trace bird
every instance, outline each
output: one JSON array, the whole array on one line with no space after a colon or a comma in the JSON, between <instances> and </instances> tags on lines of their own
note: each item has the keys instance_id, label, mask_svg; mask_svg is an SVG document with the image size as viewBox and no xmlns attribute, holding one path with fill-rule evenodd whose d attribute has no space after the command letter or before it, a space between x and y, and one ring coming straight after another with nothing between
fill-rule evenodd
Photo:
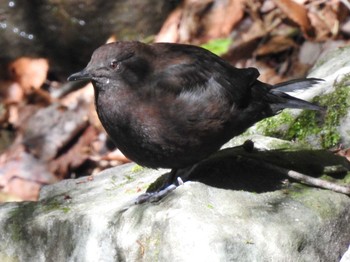
<instances>
[{"instance_id":1,"label":"bird","mask_svg":"<svg viewBox=\"0 0 350 262\"><path fill-rule=\"evenodd\" d=\"M232 138L241 134L260 120L276 115L286 108L293 108L313 110L325 110L320 106L297 98L287 94L288 92L309 87L322 81L322 79L312 78L298 79L274 85L267 84L258 80L259 72L256 68L237 68L213 53L201 47L187 44L169 43L159 43L147 44L136 41L121 41L102 45L94 51L90 61L83 70L68 77L68 81L87 80L92 82L94 89L96 110L102 125L117 147L126 157L140 165L151 168L169 168L173 171L189 167L207 158L218 150Z\"/></svg>"}]
</instances>

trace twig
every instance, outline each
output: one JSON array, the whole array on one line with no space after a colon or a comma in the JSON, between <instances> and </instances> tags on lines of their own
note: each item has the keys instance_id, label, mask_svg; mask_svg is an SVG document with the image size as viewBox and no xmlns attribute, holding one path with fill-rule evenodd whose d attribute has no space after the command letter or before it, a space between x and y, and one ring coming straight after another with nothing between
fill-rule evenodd
<instances>
[{"instance_id":1,"label":"twig","mask_svg":"<svg viewBox=\"0 0 350 262\"><path fill-rule=\"evenodd\" d=\"M350 195L350 187L348 186L342 186L322 179L316 178L300 173L296 171L283 168L270 163L264 162L254 159L250 158L247 162L251 161L254 162L259 165L271 169L295 180L309 185L318 187L331 190L337 192L342 193L348 195Z\"/></svg>"}]
</instances>

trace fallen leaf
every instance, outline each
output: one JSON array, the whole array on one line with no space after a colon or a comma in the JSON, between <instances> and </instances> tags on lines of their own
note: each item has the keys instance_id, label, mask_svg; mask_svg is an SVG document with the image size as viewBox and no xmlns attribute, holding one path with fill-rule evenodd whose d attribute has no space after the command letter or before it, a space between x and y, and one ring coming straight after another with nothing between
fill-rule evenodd
<instances>
[{"instance_id":1,"label":"fallen leaf","mask_svg":"<svg viewBox=\"0 0 350 262\"><path fill-rule=\"evenodd\" d=\"M42 184L19 177L12 177L2 189L2 192L12 195L13 197L17 197L22 200L29 201L36 201L38 198L40 189L42 186Z\"/></svg>"},{"instance_id":2,"label":"fallen leaf","mask_svg":"<svg viewBox=\"0 0 350 262\"><path fill-rule=\"evenodd\" d=\"M229 1L214 1L213 5L211 9L203 19L203 24L205 28L206 34L205 32L205 37L207 41L213 38L220 38L227 37L231 33L233 29L239 21L243 18L244 12L244 4L247 0L231 0Z\"/></svg>"},{"instance_id":3,"label":"fallen leaf","mask_svg":"<svg viewBox=\"0 0 350 262\"><path fill-rule=\"evenodd\" d=\"M53 183L57 181L55 177L47 170L45 163L35 158L31 155L26 153L19 137L18 137L9 148L5 152L0 155L0 184L1 192L15 196L16 196L23 200L37 200L38 195L40 188L44 185Z\"/></svg>"},{"instance_id":4,"label":"fallen leaf","mask_svg":"<svg viewBox=\"0 0 350 262\"><path fill-rule=\"evenodd\" d=\"M274 36L268 41L257 48L254 53L257 56L262 56L267 55L280 53L280 52L288 50L288 49L297 47L297 46L294 41L290 38L283 36Z\"/></svg>"},{"instance_id":5,"label":"fallen leaf","mask_svg":"<svg viewBox=\"0 0 350 262\"><path fill-rule=\"evenodd\" d=\"M22 57L12 62L9 66L9 70L12 80L18 82L26 93L30 91L33 88L38 89L42 86L46 79L49 66L48 60L43 58L36 58Z\"/></svg>"},{"instance_id":6,"label":"fallen leaf","mask_svg":"<svg viewBox=\"0 0 350 262\"><path fill-rule=\"evenodd\" d=\"M23 90L21 87L17 82L12 82L7 88L5 102L5 104L9 104L20 103L22 100L23 102L24 94Z\"/></svg>"},{"instance_id":7,"label":"fallen leaf","mask_svg":"<svg viewBox=\"0 0 350 262\"><path fill-rule=\"evenodd\" d=\"M126 157L125 156L120 150L117 149L113 151L104 156L102 159L110 161L113 160L122 162L124 163L128 163L133 161L130 160Z\"/></svg>"},{"instance_id":8,"label":"fallen leaf","mask_svg":"<svg viewBox=\"0 0 350 262\"><path fill-rule=\"evenodd\" d=\"M302 31L306 37L313 38L315 35L314 29L312 26L308 16L308 12L306 8L302 5L292 0L273 0L278 7L279 8L280 8L285 15L294 22L299 25Z\"/></svg>"},{"instance_id":9,"label":"fallen leaf","mask_svg":"<svg viewBox=\"0 0 350 262\"><path fill-rule=\"evenodd\" d=\"M316 35L316 41L322 41L329 40L329 38L333 38L337 36L340 30L340 26L338 17L337 12L334 6L329 4L322 6L311 6L309 13L310 20L312 24L315 29Z\"/></svg>"},{"instance_id":10,"label":"fallen leaf","mask_svg":"<svg viewBox=\"0 0 350 262\"><path fill-rule=\"evenodd\" d=\"M26 150L38 158L46 162L53 159L63 150L69 146L76 136L88 126L88 114L89 106L83 100L81 103L76 105L73 107L67 107L57 104L53 104L48 107L40 109L29 119L24 127L23 140Z\"/></svg>"},{"instance_id":11,"label":"fallen leaf","mask_svg":"<svg viewBox=\"0 0 350 262\"><path fill-rule=\"evenodd\" d=\"M90 144L96 139L97 135L97 130L92 126L90 126L84 130L77 140L66 152L62 153L56 158L48 163L48 170L59 178L62 179L70 175L70 173L74 171L79 167L87 160L89 159L91 152L90 148Z\"/></svg>"},{"instance_id":12,"label":"fallen leaf","mask_svg":"<svg viewBox=\"0 0 350 262\"><path fill-rule=\"evenodd\" d=\"M247 0L230 0L226 1L216 0L205 0L200 1L196 0L187 0L170 14L168 18L163 25L155 40L157 42L179 42L186 43L190 42L203 43L215 38L223 38L228 37L237 23L243 18L244 12L244 4Z\"/></svg>"},{"instance_id":13,"label":"fallen leaf","mask_svg":"<svg viewBox=\"0 0 350 262\"><path fill-rule=\"evenodd\" d=\"M181 7L176 8L168 17L157 35L155 39L155 42L178 42L179 38L179 34L178 29L181 19L182 11L183 13L183 7L179 6Z\"/></svg>"}]
</instances>

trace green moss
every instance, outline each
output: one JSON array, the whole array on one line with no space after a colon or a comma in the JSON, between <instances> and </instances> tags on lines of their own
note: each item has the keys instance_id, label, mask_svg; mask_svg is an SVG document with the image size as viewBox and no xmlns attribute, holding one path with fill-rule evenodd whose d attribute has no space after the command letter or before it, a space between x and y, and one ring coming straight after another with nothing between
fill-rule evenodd
<instances>
[{"instance_id":1,"label":"green moss","mask_svg":"<svg viewBox=\"0 0 350 262\"><path fill-rule=\"evenodd\" d=\"M62 209L61 209L64 213L68 213L71 209L68 207L62 207Z\"/></svg>"},{"instance_id":2,"label":"green moss","mask_svg":"<svg viewBox=\"0 0 350 262\"><path fill-rule=\"evenodd\" d=\"M116 176L112 176L110 182L110 183L112 185L105 189L108 191L113 191L118 189L135 180L135 178L132 174L140 172L144 170L145 169L137 164L133 166L129 172L129 174L124 174L124 179L125 177L126 181L120 181Z\"/></svg>"},{"instance_id":3,"label":"green moss","mask_svg":"<svg viewBox=\"0 0 350 262\"><path fill-rule=\"evenodd\" d=\"M123 176L129 181L133 181L134 179L131 175L127 175L127 174Z\"/></svg>"},{"instance_id":4,"label":"green moss","mask_svg":"<svg viewBox=\"0 0 350 262\"><path fill-rule=\"evenodd\" d=\"M291 124L291 125L285 133L283 138L289 140L296 140L301 142L305 142L306 139L311 136L315 136L321 133L322 128L318 123L318 112L312 111L303 111Z\"/></svg>"},{"instance_id":5,"label":"green moss","mask_svg":"<svg viewBox=\"0 0 350 262\"><path fill-rule=\"evenodd\" d=\"M110 184L107 185L109 186L104 189L107 191L113 191L118 189L122 186L126 184L128 182L120 183L119 182L116 176L111 176L110 179Z\"/></svg>"},{"instance_id":6,"label":"green moss","mask_svg":"<svg viewBox=\"0 0 350 262\"><path fill-rule=\"evenodd\" d=\"M132 173L136 173L141 171L144 170L144 167L141 166L136 164L136 165L133 166L131 170Z\"/></svg>"},{"instance_id":7,"label":"green moss","mask_svg":"<svg viewBox=\"0 0 350 262\"><path fill-rule=\"evenodd\" d=\"M27 202L18 207L13 209L10 213L10 217L6 220L8 221L5 226L6 231L10 234L13 241L17 242L23 239L30 239L30 237L28 233L25 229L25 223L31 220L31 219L34 215L34 211L36 210L37 204L34 202Z\"/></svg>"},{"instance_id":8,"label":"green moss","mask_svg":"<svg viewBox=\"0 0 350 262\"><path fill-rule=\"evenodd\" d=\"M202 45L201 46L201 47L206 49L219 56L227 52L232 42L233 41L229 38L220 38L218 39L214 39Z\"/></svg>"},{"instance_id":9,"label":"green moss","mask_svg":"<svg viewBox=\"0 0 350 262\"><path fill-rule=\"evenodd\" d=\"M337 216L338 209L340 210L339 206L335 205L334 200L334 192L327 190L323 190L310 187L305 185L297 184L293 184L292 188L289 191L289 195L293 200L297 201L302 204L307 208L315 212L318 217L324 219L328 219Z\"/></svg>"},{"instance_id":10,"label":"green moss","mask_svg":"<svg viewBox=\"0 0 350 262\"><path fill-rule=\"evenodd\" d=\"M169 174L167 173L166 173L162 175L156 179L153 183L149 185L146 192L154 192L158 190L164 185L168 178Z\"/></svg>"},{"instance_id":11,"label":"green moss","mask_svg":"<svg viewBox=\"0 0 350 262\"><path fill-rule=\"evenodd\" d=\"M207 204L207 208L212 209L215 207L211 204Z\"/></svg>"},{"instance_id":12,"label":"green moss","mask_svg":"<svg viewBox=\"0 0 350 262\"><path fill-rule=\"evenodd\" d=\"M266 119L257 124L258 131L259 131L265 135L276 137L286 140L295 140L301 143L308 143L311 141L316 141L318 147L325 148L333 147L341 142L341 137L338 130L339 125L342 118L345 117L350 107L350 87L348 83L350 79L350 74L348 74L339 82L335 84L335 91L331 93L313 98L315 99L312 101L322 106L327 106L327 111L324 115L320 112L308 110L303 111L296 119L287 111L282 112L280 115L275 117Z\"/></svg>"},{"instance_id":13,"label":"green moss","mask_svg":"<svg viewBox=\"0 0 350 262\"><path fill-rule=\"evenodd\" d=\"M294 119L294 117L287 111L283 111L277 116L279 117L275 117L267 118L259 122L256 126L258 131L262 133L267 136L278 137L283 137L285 132L288 127L288 126Z\"/></svg>"},{"instance_id":14,"label":"green moss","mask_svg":"<svg viewBox=\"0 0 350 262\"><path fill-rule=\"evenodd\" d=\"M5 232L9 234L11 238L14 242L23 241L27 241L32 238L33 230L30 226L35 218L36 218L37 214L45 212L48 213L54 211L60 211L64 213L70 212L70 208L66 206L65 202L61 202L56 199L58 198L53 198L40 202L22 202L19 206L15 208L9 213L9 217L4 227L5 228Z\"/></svg>"},{"instance_id":15,"label":"green moss","mask_svg":"<svg viewBox=\"0 0 350 262\"><path fill-rule=\"evenodd\" d=\"M65 213L68 213L70 210L70 208L66 206L66 202L63 203L56 198L50 198L52 199L44 200L46 201L42 203L42 207L44 212L61 211Z\"/></svg>"},{"instance_id":16,"label":"green moss","mask_svg":"<svg viewBox=\"0 0 350 262\"><path fill-rule=\"evenodd\" d=\"M106 188L105 189L108 197L113 197L115 196L115 191L121 188L123 188L128 184L131 182L136 180L135 176L126 174L125 174L122 176L126 179L125 180L121 180L116 176L111 176L110 182ZM133 194L139 192L140 190L144 190L148 188L149 184L141 184L143 185L138 185L132 189L125 190L124 192L127 193Z\"/></svg>"},{"instance_id":17,"label":"green moss","mask_svg":"<svg viewBox=\"0 0 350 262\"><path fill-rule=\"evenodd\" d=\"M251 245L255 244L253 240L251 239L246 239L244 242L246 243L244 244Z\"/></svg>"},{"instance_id":18,"label":"green moss","mask_svg":"<svg viewBox=\"0 0 350 262\"><path fill-rule=\"evenodd\" d=\"M61 208L61 203L59 203L59 201L55 199L51 199L50 201L44 203L43 208L45 212L49 212L57 210Z\"/></svg>"}]
</instances>

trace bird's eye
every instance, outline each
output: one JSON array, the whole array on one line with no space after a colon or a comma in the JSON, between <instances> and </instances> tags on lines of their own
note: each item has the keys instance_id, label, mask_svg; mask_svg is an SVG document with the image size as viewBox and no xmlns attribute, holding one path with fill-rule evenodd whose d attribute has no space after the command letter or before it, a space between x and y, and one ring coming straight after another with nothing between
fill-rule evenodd
<instances>
[{"instance_id":1,"label":"bird's eye","mask_svg":"<svg viewBox=\"0 0 350 262\"><path fill-rule=\"evenodd\" d=\"M110 68L115 69L113 70L118 70L120 66L120 63L118 61L114 60L110 62Z\"/></svg>"}]
</instances>

